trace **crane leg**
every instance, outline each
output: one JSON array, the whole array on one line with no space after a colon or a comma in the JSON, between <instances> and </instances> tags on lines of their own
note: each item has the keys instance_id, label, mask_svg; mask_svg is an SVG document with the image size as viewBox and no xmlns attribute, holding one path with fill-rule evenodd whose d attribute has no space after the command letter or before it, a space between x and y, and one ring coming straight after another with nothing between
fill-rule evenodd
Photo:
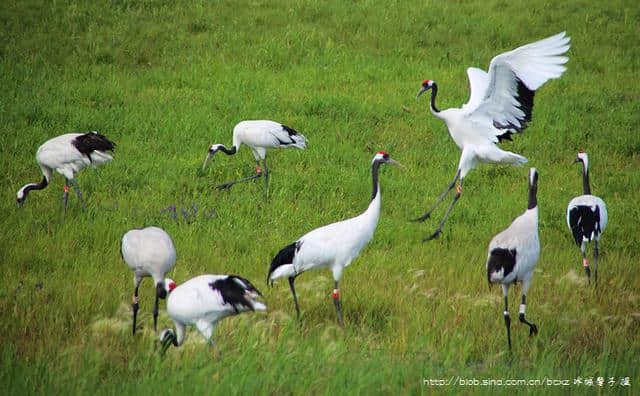
<instances>
[{"instance_id":1,"label":"crane leg","mask_svg":"<svg viewBox=\"0 0 640 396\"><path fill-rule=\"evenodd\" d=\"M235 180L216 186L216 189L222 190L226 190L230 189L233 185L251 180L264 176L262 170L258 161L256 161L256 174L243 178L236 180Z\"/></svg>"},{"instance_id":2,"label":"crane leg","mask_svg":"<svg viewBox=\"0 0 640 396\"><path fill-rule=\"evenodd\" d=\"M504 313L504 319L506 327L507 333L508 343L510 353L512 348L511 342L510 327L510 325L511 321L509 316L508 307L508 290L507 288L503 286L504 290L504 300L505 304Z\"/></svg>"},{"instance_id":3,"label":"crane leg","mask_svg":"<svg viewBox=\"0 0 640 396\"><path fill-rule=\"evenodd\" d=\"M594 242L594 275L595 287L597 287L598 276L597 275L598 256L599 250L598 245L598 241L597 238Z\"/></svg>"},{"instance_id":4,"label":"crane leg","mask_svg":"<svg viewBox=\"0 0 640 396\"><path fill-rule=\"evenodd\" d=\"M454 188L457 181L460 175L460 170L458 170L454 178L447 188L430 209L424 214L418 218L414 219L414 221L418 221L422 222L430 218L431 214L444 199L450 191Z\"/></svg>"},{"instance_id":5,"label":"crane leg","mask_svg":"<svg viewBox=\"0 0 640 396\"><path fill-rule=\"evenodd\" d=\"M132 303L133 319L133 324L132 335L135 335L137 314L139 308L138 299L138 286L136 286L135 289Z\"/></svg>"},{"instance_id":6,"label":"crane leg","mask_svg":"<svg viewBox=\"0 0 640 396\"><path fill-rule=\"evenodd\" d=\"M160 282L156 287L156 291L155 302L153 312L154 328L154 332L158 333L157 332L157 325L158 309L160 294L160 288L162 284Z\"/></svg>"},{"instance_id":7,"label":"crane leg","mask_svg":"<svg viewBox=\"0 0 640 396\"><path fill-rule=\"evenodd\" d=\"M81 192L77 183L75 180L76 179L70 179L70 181L82 205L83 210L86 210L86 205Z\"/></svg>"},{"instance_id":8,"label":"crane leg","mask_svg":"<svg viewBox=\"0 0 640 396\"><path fill-rule=\"evenodd\" d=\"M424 242L429 241L438 237L442 233L442 229L450 213L456 204L460 197L462 192L463 179L460 179L460 182L453 200L439 224L438 228L429 236L422 241Z\"/></svg>"},{"instance_id":9,"label":"crane leg","mask_svg":"<svg viewBox=\"0 0 640 396\"><path fill-rule=\"evenodd\" d=\"M300 317L300 311L298 302L296 294L294 285L295 277L289 277L289 282L290 288L292 293L296 308L297 316L298 321Z\"/></svg>"},{"instance_id":10,"label":"crane leg","mask_svg":"<svg viewBox=\"0 0 640 396\"><path fill-rule=\"evenodd\" d=\"M586 256L586 243L583 241L581 245L581 248L583 260L583 265L587 278L589 284L590 284L591 274L591 273L588 260Z\"/></svg>"},{"instance_id":11,"label":"crane leg","mask_svg":"<svg viewBox=\"0 0 640 396\"><path fill-rule=\"evenodd\" d=\"M269 171L267 165L266 156L263 160L264 170L263 169L264 174L265 186L265 198L268 199L269 191Z\"/></svg>"},{"instance_id":12,"label":"crane leg","mask_svg":"<svg viewBox=\"0 0 640 396\"><path fill-rule=\"evenodd\" d=\"M341 308L340 297L338 281L335 281L334 286L333 295L333 299L337 314L338 318L338 322L341 327L344 327Z\"/></svg>"},{"instance_id":13,"label":"crane leg","mask_svg":"<svg viewBox=\"0 0 640 396\"><path fill-rule=\"evenodd\" d=\"M67 208L68 199L69 191L68 179L65 178L65 183L63 196L64 210L64 214L66 214Z\"/></svg>"},{"instance_id":14,"label":"crane leg","mask_svg":"<svg viewBox=\"0 0 640 396\"><path fill-rule=\"evenodd\" d=\"M526 294L522 294L522 300L519 313L519 319L521 323L527 324L530 328L530 336L535 335L539 332L536 325L532 323L527 321L525 318L526 298Z\"/></svg>"}]
</instances>

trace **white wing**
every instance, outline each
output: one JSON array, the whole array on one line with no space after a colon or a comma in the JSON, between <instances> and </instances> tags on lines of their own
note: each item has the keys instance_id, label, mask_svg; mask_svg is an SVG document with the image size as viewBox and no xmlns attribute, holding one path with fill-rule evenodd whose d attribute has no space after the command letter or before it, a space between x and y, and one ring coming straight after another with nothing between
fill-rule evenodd
<instances>
[{"instance_id":1,"label":"white wing","mask_svg":"<svg viewBox=\"0 0 640 396\"><path fill-rule=\"evenodd\" d=\"M243 143L253 147L275 148L294 147L304 149L306 145L306 138L293 129L282 124L268 120L252 120L250 121L243 121L235 126L234 133L239 133Z\"/></svg>"},{"instance_id":2,"label":"white wing","mask_svg":"<svg viewBox=\"0 0 640 396\"><path fill-rule=\"evenodd\" d=\"M468 108L472 110L476 108L480 104L482 100L485 96L490 81L489 76L486 72L480 69L472 67L468 67L467 72L469 81L470 95L469 99L467 103L462 106L463 110Z\"/></svg>"},{"instance_id":3,"label":"white wing","mask_svg":"<svg viewBox=\"0 0 640 396\"><path fill-rule=\"evenodd\" d=\"M471 88L471 96L468 104L463 108L469 117L485 121L491 121L495 128L515 131L520 131L526 128L527 124L531 119L534 92L548 80L560 77L567 68L563 65L568 61L568 57L562 56L570 47L570 38L564 32L499 55L491 60L488 74L483 75L476 69L468 70Z\"/></svg>"}]
</instances>

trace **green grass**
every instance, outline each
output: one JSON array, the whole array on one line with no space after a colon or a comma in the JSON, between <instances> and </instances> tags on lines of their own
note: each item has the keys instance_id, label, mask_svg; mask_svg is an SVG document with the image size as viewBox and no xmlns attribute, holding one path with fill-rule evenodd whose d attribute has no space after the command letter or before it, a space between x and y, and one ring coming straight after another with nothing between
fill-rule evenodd
<instances>
[{"instance_id":1,"label":"green grass","mask_svg":"<svg viewBox=\"0 0 640 396\"><path fill-rule=\"evenodd\" d=\"M509 392L514 389L539 392L584 391L583 387L436 387L423 385L423 378L572 379L579 377L630 377L632 386L607 388L601 391L635 394L640 376L640 294L638 222L640 215L640 46L640 7L628 1L356 1L94 1L0 1L0 186L0 259L3 279L0 289L1 388L4 394L125 394L162 392L256 394L359 394ZM440 239L426 244L420 242L436 225L434 219L422 225L407 221L421 214L453 177L459 154L443 123L427 112L427 99L413 100L424 78L438 80L440 108L459 107L468 96L467 66L486 67L493 55L564 30L573 38L567 73L537 92L533 121L525 133L504 146L527 157L540 173L539 189L541 256L528 297L527 317L541 329L534 339L516 319L512 324L513 356L507 354L500 287L488 291L484 267L488 241L526 208L527 168L481 165L465 179L465 193ZM119 242L126 230L153 224L168 230L178 250L178 264L170 276L179 282L203 273L238 273L252 280L265 295L269 313L240 315L222 322L215 332L216 347L209 349L194 330L188 333L186 344L161 358L151 324L152 286L148 279L141 284L141 334L130 337L132 276L120 259ZM313 228L360 213L367 205L370 192L369 164L374 152L385 149L408 170L384 169L381 175L383 207L375 238L345 272L341 284L346 327L339 330L330 298L332 280L329 272L310 272L297 279L303 319L298 323L286 281L262 287L271 257L282 247ZM24 184L42 178L33 157L38 146L55 135L96 129L117 142L116 160L97 170L87 169L77 177L89 205L84 213L73 196L66 218L62 212L62 177L56 176L48 189L32 192L23 208L15 206L15 192ZM271 201L262 201L262 183L237 186L230 193L213 190L214 185L252 172L253 158L245 147L236 157L215 157L206 173L199 170L209 143L230 143L232 126L240 120L263 118L281 121L303 132L310 141L308 150L271 151ZM579 253L565 224L566 203L581 192L580 169L571 163L578 148L590 153L592 189L608 203L610 222L602 241L599 289L584 285ZM198 215L174 220L162 209L198 207ZM520 287L510 294L514 319ZM162 311L159 328L172 324Z\"/></svg>"}]
</instances>

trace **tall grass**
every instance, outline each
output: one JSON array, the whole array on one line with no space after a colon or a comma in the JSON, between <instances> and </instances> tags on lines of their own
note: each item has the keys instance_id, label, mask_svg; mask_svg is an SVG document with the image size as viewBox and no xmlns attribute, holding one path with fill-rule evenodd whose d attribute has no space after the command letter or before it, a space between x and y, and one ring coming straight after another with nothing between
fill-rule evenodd
<instances>
[{"instance_id":1,"label":"tall grass","mask_svg":"<svg viewBox=\"0 0 640 396\"><path fill-rule=\"evenodd\" d=\"M1 258L3 273L0 294L2 361L0 387L8 394L53 393L115 394L177 390L187 393L357 393L508 392L508 387L425 386L423 378L522 378L631 377L632 388L616 386L613 391L632 393L639 378L640 277L636 271L640 255L638 236L640 170L639 7L626 1L385 1L299 1L8 1L0 3L0 168ZM505 148L525 155L540 172L539 197L542 253L529 294L527 316L541 329L537 337L529 338L527 328L513 322L514 355L507 354L500 289L487 290L484 266L488 241L526 208L527 172L521 168L482 165L466 178L464 194L440 239L426 244L419 242L435 228L435 220L421 225L407 221L421 214L453 177L459 154L444 125L427 112L427 102L413 100L423 78L439 81L441 108L460 106L468 96L467 66L486 67L493 55L564 30L573 38L567 73L538 91L532 125ZM130 228L154 224L168 230L178 250L178 264L170 276L180 282L202 273L238 273L261 285L273 255L283 246L315 227L358 214L367 206L370 189L369 163L374 152L385 149L409 170L385 169L381 175L383 210L374 239L346 271L341 282L346 329L338 329L329 295L332 283L329 272L309 272L297 281L303 320L298 323L286 281L263 289L270 312L227 319L215 330L216 347L208 348L192 330L185 345L160 358L151 325L152 289L148 280L141 285L141 334L130 337L131 275L118 254L120 238ZM22 184L41 178L34 160L35 149L44 141L63 132L98 130L117 142L116 160L97 170L86 170L77 177L89 205L84 213L73 196L66 217L62 212L60 176L46 190L32 192L23 208L15 207L15 193ZM264 203L262 182L234 187L229 193L213 190L214 185L252 172L253 159L246 148L234 157L215 157L207 172L199 171L209 143L230 143L232 126L240 120L264 118L284 122L307 135L309 150L272 151L269 156L272 174L270 200ZM598 290L584 284L579 255L564 221L567 202L582 191L579 167L570 165L578 148L590 153L592 189L608 203L610 222L602 242ZM511 293L512 313L516 310L518 287ZM172 324L162 312L159 327ZM164 209L176 206L176 219ZM553 391L560 388L539 387L528 390Z\"/></svg>"}]
</instances>

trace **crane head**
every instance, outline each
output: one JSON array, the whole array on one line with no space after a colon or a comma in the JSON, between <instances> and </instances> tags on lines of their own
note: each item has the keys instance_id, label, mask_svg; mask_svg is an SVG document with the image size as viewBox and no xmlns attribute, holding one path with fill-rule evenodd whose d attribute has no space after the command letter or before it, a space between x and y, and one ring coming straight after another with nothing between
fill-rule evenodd
<instances>
[{"instance_id":1,"label":"crane head","mask_svg":"<svg viewBox=\"0 0 640 396\"><path fill-rule=\"evenodd\" d=\"M432 88L435 86L435 81L429 80L424 80L422 83L422 87L420 91L418 93L416 97L417 98L423 94L423 93Z\"/></svg>"},{"instance_id":2,"label":"crane head","mask_svg":"<svg viewBox=\"0 0 640 396\"><path fill-rule=\"evenodd\" d=\"M209 161L213 156L219 149L222 145L220 144L213 144L211 145L210 145L207 156L204 162L202 169L203 169L204 171L207 166Z\"/></svg>"},{"instance_id":3,"label":"crane head","mask_svg":"<svg viewBox=\"0 0 640 396\"><path fill-rule=\"evenodd\" d=\"M24 191L24 187L17 192L17 196L16 200L18 205L18 207L22 207L22 206L26 200L27 195Z\"/></svg>"},{"instance_id":4,"label":"crane head","mask_svg":"<svg viewBox=\"0 0 640 396\"><path fill-rule=\"evenodd\" d=\"M175 282L171 279L170 278L166 278L162 281L164 282L159 282L157 285L158 297L162 298L163 299L167 297L176 287L177 286Z\"/></svg>"},{"instance_id":5,"label":"crane head","mask_svg":"<svg viewBox=\"0 0 640 396\"><path fill-rule=\"evenodd\" d=\"M575 159L574 163L582 162L584 165L585 169L588 168L588 157L587 153L581 150L580 150L577 155L576 160Z\"/></svg>"},{"instance_id":6,"label":"crane head","mask_svg":"<svg viewBox=\"0 0 640 396\"><path fill-rule=\"evenodd\" d=\"M381 163L388 164L399 167L404 168L404 166L398 162L392 159L388 153L384 151L378 151L372 160L372 164L376 162Z\"/></svg>"}]
</instances>

